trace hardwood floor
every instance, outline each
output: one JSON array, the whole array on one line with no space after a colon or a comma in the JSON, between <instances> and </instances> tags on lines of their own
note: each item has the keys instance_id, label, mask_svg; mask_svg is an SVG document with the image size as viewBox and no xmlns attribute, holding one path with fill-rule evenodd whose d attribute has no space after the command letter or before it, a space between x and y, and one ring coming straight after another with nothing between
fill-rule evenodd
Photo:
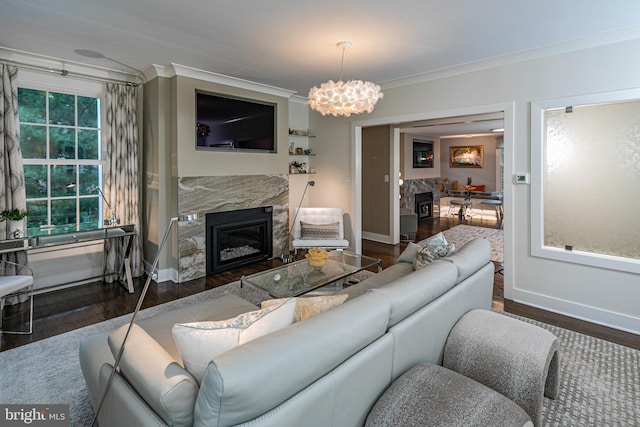
<instances>
[{"instance_id":1,"label":"hardwood floor","mask_svg":"<svg viewBox=\"0 0 640 427\"><path fill-rule=\"evenodd\" d=\"M145 282L145 277L134 280L135 294L130 294L118 283L106 284L98 282L34 296L34 322L32 335L16 335L0 334L0 351L11 349L52 336L133 312ZM504 299L502 274L495 273L494 280L493 308L516 314L614 342L633 348L640 349L640 339L637 335L624 332L545 311ZM274 259L180 284L165 282L150 285L142 309L184 297L238 280L243 276L267 269L281 264L280 259ZM381 259L383 268L391 266L406 247L407 243L390 245L364 240L363 245L363 254ZM416 241L423 239L457 225L457 219L447 217L434 219L421 222L416 237ZM15 312L23 307L7 306L5 310L3 327L9 330L19 328L24 319ZM495 227L495 221L472 218L468 225ZM496 272L503 266L496 263Z\"/></svg>"}]
</instances>

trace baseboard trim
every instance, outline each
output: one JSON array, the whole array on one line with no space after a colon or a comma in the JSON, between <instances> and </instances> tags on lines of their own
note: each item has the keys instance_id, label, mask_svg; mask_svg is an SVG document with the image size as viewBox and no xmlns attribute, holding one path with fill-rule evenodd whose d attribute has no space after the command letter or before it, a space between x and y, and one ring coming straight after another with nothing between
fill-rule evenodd
<instances>
[{"instance_id":1,"label":"baseboard trim","mask_svg":"<svg viewBox=\"0 0 640 427\"><path fill-rule=\"evenodd\" d=\"M393 244L392 239L391 241L391 236L387 235L382 235L380 234L363 231L362 234L362 238L368 240L383 243L389 244Z\"/></svg>"},{"instance_id":2,"label":"baseboard trim","mask_svg":"<svg viewBox=\"0 0 640 427\"><path fill-rule=\"evenodd\" d=\"M551 312L589 322L630 333L640 335L640 318L599 308L578 303L520 289L514 289L514 296L513 301Z\"/></svg>"}]
</instances>

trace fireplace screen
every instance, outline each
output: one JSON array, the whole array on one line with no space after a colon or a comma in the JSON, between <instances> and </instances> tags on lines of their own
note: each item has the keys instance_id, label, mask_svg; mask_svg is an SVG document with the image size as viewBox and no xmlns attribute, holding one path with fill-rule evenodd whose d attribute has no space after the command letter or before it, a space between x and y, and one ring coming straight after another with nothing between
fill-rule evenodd
<instances>
[{"instance_id":1,"label":"fireplace screen","mask_svg":"<svg viewBox=\"0 0 640 427\"><path fill-rule=\"evenodd\" d=\"M264 207L207 214L207 274L213 274L272 257L272 207Z\"/></svg>"}]
</instances>

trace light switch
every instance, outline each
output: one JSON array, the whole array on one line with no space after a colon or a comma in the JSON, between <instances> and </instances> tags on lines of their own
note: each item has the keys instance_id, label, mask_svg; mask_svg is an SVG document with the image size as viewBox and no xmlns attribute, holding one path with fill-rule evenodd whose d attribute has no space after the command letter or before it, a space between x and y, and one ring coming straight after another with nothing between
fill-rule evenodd
<instances>
[{"instance_id":1,"label":"light switch","mask_svg":"<svg viewBox=\"0 0 640 427\"><path fill-rule=\"evenodd\" d=\"M529 173L516 173L514 176L514 183L517 184L529 184L530 182L530 177Z\"/></svg>"},{"instance_id":2,"label":"light switch","mask_svg":"<svg viewBox=\"0 0 640 427\"><path fill-rule=\"evenodd\" d=\"M384 182L387 183L390 181L390 178L388 174L385 174L384 177Z\"/></svg>"}]
</instances>

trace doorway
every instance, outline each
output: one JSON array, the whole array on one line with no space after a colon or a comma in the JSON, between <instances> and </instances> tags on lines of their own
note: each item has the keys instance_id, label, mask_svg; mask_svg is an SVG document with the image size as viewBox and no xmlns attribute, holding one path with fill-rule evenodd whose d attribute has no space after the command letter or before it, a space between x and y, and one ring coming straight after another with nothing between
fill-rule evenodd
<instances>
[{"instance_id":1,"label":"doorway","mask_svg":"<svg viewBox=\"0 0 640 427\"><path fill-rule=\"evenodd\" d=\"M461 139L471 135L491 135L500 146L500 151L496 150L497 144L493 148L493 161L499 161L500 167L493 165L490 169L492 179L483 179L485 188L498 191L497 184L503 182L503 178L512 175L513 131L514 114L512 103L503 103L441 112L417 114L359 121L352 123L352 147L354 155L353 164L354 175L353 214L354 243L356 251L361 252L363 235L362 220L363 199L362 186L363 159L362 152L364 141L362 129L373 126L389 126L394 139L389 142L390 146L400 147L400 134L409 130L423 136L436 136L440 142L445 141L446 151L439 148L435 149L436 153L440 153L440 164L445 163L444 153L446 153L446 164L449 160L447 143L457 138ZM505 182L503 193L503 211L506 217L502 224L504 237L503 245L504 257L504 267L505 297L511 298L513 291L513 272L511 267L512 257L511 252L513 247L510 216L512 209L510 205L512 186ZM389 167L390 187L400 189L400 179L406 180L404 175L393 172L393 163ZM386 208L393 223L399 222L400 203L396 208L393 197ZM431 179L430 185L440 191L437 185L448 170L444 170ZM433 202L434 215L439 215L439 199ZM498 143L497 138L499 134L492 129L503 128L503 137ZM391 162L400 163L400 153L399 148ZM400 241L398 232L397 241L393 241L394 236L387 236L390 244L395 245ZM496 173L500 169L503 176L497 180ZM503 157L497 160L499 153L503 153ZM390 223L390 231L395 226Z\"/></svg>"}]
</instances>

